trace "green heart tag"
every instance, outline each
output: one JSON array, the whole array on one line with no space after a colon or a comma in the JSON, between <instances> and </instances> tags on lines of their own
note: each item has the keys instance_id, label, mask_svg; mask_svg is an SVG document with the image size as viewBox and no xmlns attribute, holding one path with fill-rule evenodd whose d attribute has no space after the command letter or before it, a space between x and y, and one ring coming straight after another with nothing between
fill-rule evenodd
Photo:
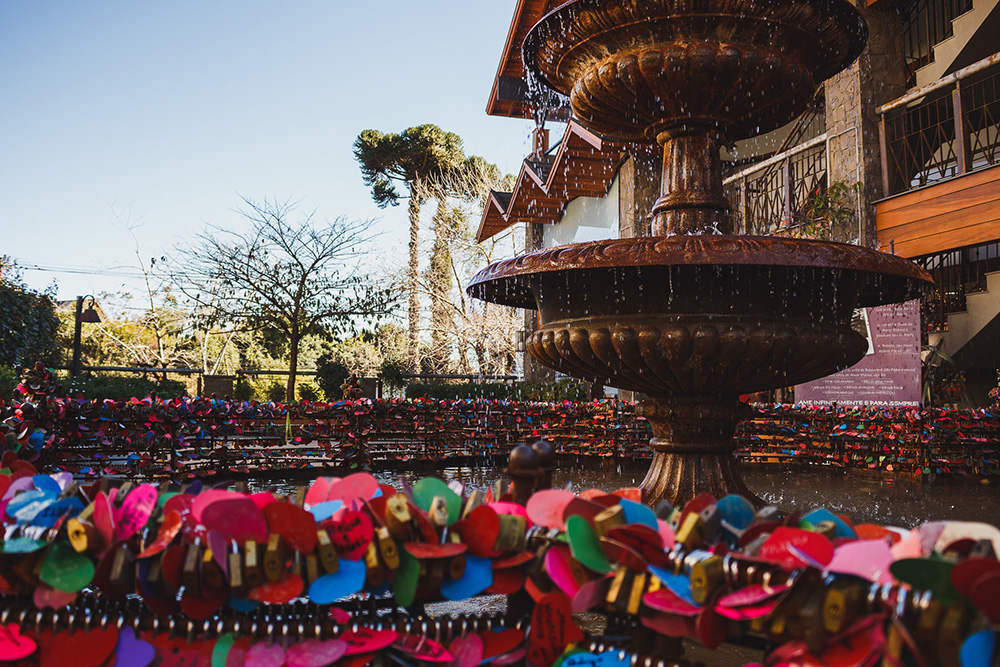
<instances>
[{"instance_id":1,"label":"green heart tag","mask_svg":"<svg viewBox=\"0 0 1000 667\"><path fill-rule=\"evenodd\" d=\"M393 586L393 594L399 607L409 607L414 602L419 581L419 574L420 568L419 561L404 550L400 551L400 566L396 571Z\"/></svg>"},{"instance_id":2,"label":"green heart tag","mask_svg":"<svg viewBox=\"0 0 1000 667\"><path fill-rule=\"evenodd\" d=\"M587 568L600 574L605 574L611 572L611 566L602 548L599 540L589 522L581 516L575 515L568 518L566 522L567 531L571 553L574 558Z\"/></svg>"},{"instance_id":3,"label":"green heart tag","mask_svg":"<svg viewBox=\"0 0 1000 667\"><path fill-rule=\"evenodd\" d=\"M77 553L68 543L60 542L54 545L45 557L42 566L39 578L54 589L64 592L77 592L89 584L93 578L95 570L93 563L86 555Z\"/></svg>"},{"instance_id":4,"label":"green heart tag","mask_svg":"<svg viewBox=\"0 0 1000 667\"><path fill-rule=\"evenodd\" d=\"M444 497L448 508L448 525L454 524L457 520L461 511L462 499L441 480L436 478L423 478L414 484L412 488L414 503L417 507L425 511L429 511L434 497L439 496Z\"/></svg>"}]
</instances>

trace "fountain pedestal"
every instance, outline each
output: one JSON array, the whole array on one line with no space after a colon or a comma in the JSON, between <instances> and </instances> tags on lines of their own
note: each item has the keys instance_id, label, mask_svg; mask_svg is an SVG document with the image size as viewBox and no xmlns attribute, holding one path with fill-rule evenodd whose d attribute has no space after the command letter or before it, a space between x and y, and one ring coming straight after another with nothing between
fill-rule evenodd
<instances>
[{"instance_id":1,"label":"fountain pedestal","mask_svg":"<svg viewBox=\"0 0 1000 667\"><path fill-rule=\"evenodd\" d=\"M751 408L738 400L738 395L669 395L650 397L639 404L638 414L649 420L654 436L650 442L654 454L646 477L640 485L647 503L653 505L665 498L675 503L692 498L700 493L708 492L718 498L734 493L750 498L754 498L742 480L733 453L736 446L733 437L738 423L750 415Z\"/></svg>"}]
</instances>

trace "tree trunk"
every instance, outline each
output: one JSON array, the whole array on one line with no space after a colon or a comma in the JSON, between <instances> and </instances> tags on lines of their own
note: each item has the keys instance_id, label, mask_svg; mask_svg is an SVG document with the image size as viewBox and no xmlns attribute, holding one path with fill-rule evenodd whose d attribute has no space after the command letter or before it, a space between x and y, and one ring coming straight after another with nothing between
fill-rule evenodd
<instances>
[{"instance_id":1,"label":"tree trunk","mask_svg":"<svg viewBox=\"0 0 1000 667\"><path fill-rule=\"evenodd\" d=\"M438 199L438 204L433 221L435 239L431 256L428 280L431 294L431 333L432 337L431 356L433 364L431 372L442 373L447 372L450 359L450 351L448 341L449 334L452 328L448 298L451 287L451 263L448 234L448 206L442 194Z\"/></svg>"},{"instance_id":2,"label":"tree trunk","mask_svg":"<svg viewBox=\"0 0 1000 667\"><path fill-rule=\"evenodd\" d=\"M289 338L290 355L289 360L289 367L288 382L286 388L286 403L290 403L294 401L294 394L297 371L297 367L300 336L297 325L295 326Z\"/></svg>"},{"instance_id":3,"label":"tree trunk","mask_svg":"<svg viewBox=\"0 0 1000 667\"><path fill-rule=\"evenodd\" d=\"M421 204L420 197L414 192L415 187L411 184L409 206L409 220L410 224L408 280L409 312L409 359L411 372L419 372L418 356L419 352L419 302L418 293L419 263L418 246L420 210Z\"/></svg>"}]
</instances>

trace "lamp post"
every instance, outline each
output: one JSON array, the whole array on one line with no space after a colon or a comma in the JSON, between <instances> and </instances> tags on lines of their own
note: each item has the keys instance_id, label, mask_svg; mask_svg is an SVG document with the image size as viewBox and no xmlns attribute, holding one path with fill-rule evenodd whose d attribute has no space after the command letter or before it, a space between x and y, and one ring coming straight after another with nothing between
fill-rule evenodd
<instances>
[{"instance_id":1,"label":"lamp post","mask_svg":"<svg viewBox=\"0 0 1000 667\"><path fill-rule=\"evenodd\" d=\"M91 295L85 296L78 296L76 300L75 321L75 325L73 345L73 356L71 373L73 377L77 377L81 371L81 344L82 322L95 323L100 322L100 316L94 307L96 303L96 299ZM90 304L85 312L83 309L83 302L89 298Z\"/></svg>"}]
</instances>

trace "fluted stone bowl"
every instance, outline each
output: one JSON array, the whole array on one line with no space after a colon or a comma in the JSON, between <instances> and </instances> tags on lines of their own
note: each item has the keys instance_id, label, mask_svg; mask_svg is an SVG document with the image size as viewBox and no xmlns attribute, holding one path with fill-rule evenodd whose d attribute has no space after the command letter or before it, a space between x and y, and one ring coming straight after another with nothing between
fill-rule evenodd
<instances>
[{"instance_id":1,"label":"fluted stone bowl","mask_svg":"<svg viewBox=\"0 0 1000 667\"><path fill-rule=\"evenodd\" d=\"M606 136L629 141L653 141L661 131L682 121L720 128L730 141L765 133L795 119L807 105L819 83L853 63L864 47L868 28L855 8L841 0L576 0L548 13L532 28L523 45L523 62L542 84L569 96L574 116L588 128Z\"/></svg>"},{"instance_id":2,"label":"fluted stone bowl","mask_svg":"<svg viewBox=\"0 0 1000 667\"><path fill-rule=\"evenodd\" d=\"M846 244L770 237L698 235L611 240L555 247L495 263L478 273L467 288L470 295L487 301L540 311L540 327L529 339L528 351L544 364L572 376L655 395L748 393L806 382L853 365L866 353L865 338L850 328L854 307L896 302L919 296L932 278L921 268L896 256Z\"/></svg>"}]
</instances>

